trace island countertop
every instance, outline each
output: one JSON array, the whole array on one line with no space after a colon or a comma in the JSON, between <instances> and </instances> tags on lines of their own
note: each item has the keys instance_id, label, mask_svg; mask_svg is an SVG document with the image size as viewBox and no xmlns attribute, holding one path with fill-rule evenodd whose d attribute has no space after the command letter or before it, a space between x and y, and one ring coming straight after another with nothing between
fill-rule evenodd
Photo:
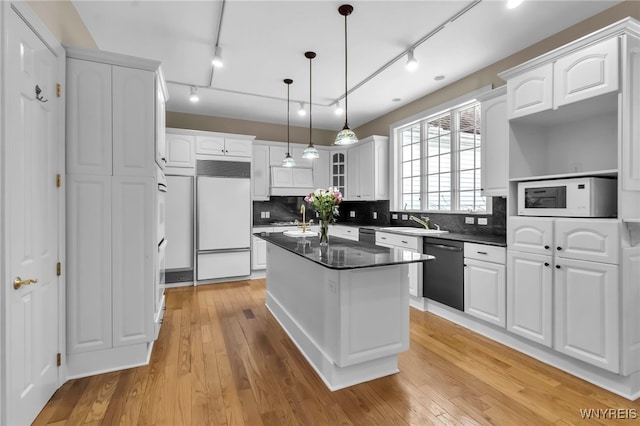
<instances>
[{"instance_id":1,"label":"island countertop","mask_svg":"<svg viewBox=\"0 0 640 426\"><path fill-rule=\"evenodd\" d=\"M331 235L328 246L320 247L318 236L312 237L294 237L288 236L281 232L260 232L253 235L295 254L328 268L339 270L366 268L422 262L431 260L435 257L398 248L388 248L369 243L349 240L337 237Z\"/></svg>"}]
</instances>

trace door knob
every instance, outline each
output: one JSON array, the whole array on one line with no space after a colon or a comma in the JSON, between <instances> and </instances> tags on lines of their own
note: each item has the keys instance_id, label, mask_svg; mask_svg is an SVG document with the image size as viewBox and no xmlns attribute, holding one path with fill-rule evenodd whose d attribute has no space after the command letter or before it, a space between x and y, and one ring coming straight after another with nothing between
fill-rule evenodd
<instances>
[{"instance_id":1,"label":"door knob","mask_svg":"<svg viewBox=\"0 0 640 426\"><path fill-rule=\"evenodd\" d=\"M28 279L22 280L20 277L16 277L13 283L14 289L19 289L20 287L37 283L39 281L36 279Z\"/></svg>"}]
</instances>

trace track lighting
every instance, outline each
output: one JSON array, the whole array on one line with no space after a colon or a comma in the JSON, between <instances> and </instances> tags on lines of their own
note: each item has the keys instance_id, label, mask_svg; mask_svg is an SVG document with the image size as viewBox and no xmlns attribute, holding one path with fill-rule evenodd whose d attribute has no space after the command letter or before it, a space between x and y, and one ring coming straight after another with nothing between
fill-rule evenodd
<instances>
[{"instance_id":1,"label":"track lighting","mask_svg":"<svg viewBox=\"0 0 640 426\"><path fill-rule=\"evenodd\" d=\"M287 167L295 167L295 161L290 154L290 94L290 86L294 81L291 79L285 79L283 80L287 87L287 150L285 158L282 161L282 166Z\"/></svg>"},{"instance_id":2,"label":"track lighting","mask_svg":"<svg viewBox=\"0 0 640 426\"><path fill-rule=\"evenodd\" d=\"M307 115L306 114L306 110L303 102L300 102L299 104L298 115L303 116Z\"/></svg>"},{"instance_id":3,"label":"track lighting","mask_svg":"<svg viewBox=\"0 0 640 426\"><path fill-rule=\"evenodd\" d=\"M414 53L414 49L410 49L408 52L408 58L406 64L406 66L407 70L412 71L416 70L418 67L418 60L415 58Z\"/></svg>"},{"instance_id":4,"label":"track lighting","mask_svg":"<svg viewBox=\"0 0 640 426\"><path fill-rule=\"evenodd\" d=\"M338 101L336 101L334 105L335 107L334 112L336 115L340 115L344 113L344 109L341 106L340 102Z\"/></svg>"},{"instance_id":5,"label":"track lighting","mask_svg":"<svg viewBox=\"0 0 640 426\"><path fill-rule=\"evenodd\" d=\"M310 78L309 89L309 145L303 150L302 158L309 159L314 159L319 157L319 153L313 144L312 139L312 61L316 56L316 52L309 51L305 52L305 56L309 61L309 74Z\"/></svg>"},{"instance_id":6,"label":"track lighting","mask_svg":"<svg viewBox=\"0 0 640 426\"><path fill-rule=\"evenodd\" d=\"M223 60L222 49L221 47L216 45L212 62L212 65L217 68L222 68L224 65Z\"/></svg>"},{"instance_id":7,"label":"track lighting","mask_svg":"<svg viewBox=\"0 0 640 426\"><path fill-rule=\"evenodd\" d=\"M197 93L197 87L195 86L191 86L190 91L190 95L189 100L194 103L198 102L199 101L199 97Z\"/></svg>"}]
</instances>

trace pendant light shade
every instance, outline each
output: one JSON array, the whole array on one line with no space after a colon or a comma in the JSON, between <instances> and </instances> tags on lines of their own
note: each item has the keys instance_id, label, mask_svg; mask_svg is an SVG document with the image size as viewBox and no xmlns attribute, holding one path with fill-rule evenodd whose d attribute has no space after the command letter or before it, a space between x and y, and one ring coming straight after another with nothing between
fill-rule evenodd
<instances>
[{"instance_id":1,"label":"pendant light shade","mask_svg":"<svg viewBox=\"0 0 640 426\"><path fill-rule=\"evenodd\" d=\"M344 99L345 103L344 107L345 113L345 121L343 129L338 134L334 143L337 145L347 145L357 143L358 139L354 132L349 128L348 121L348 101L347 97L348 93L347 84L348 59L347 50L347 16L351 14L353 10L353 6L347 4L339 6L338 10L340 15L344 16L345 28L345 80L345 94Z\"/></svg>"},{"instance_id":2,"label":"pendant light shade","mask_svg":"<svg viewBox=\"0 0 640 426\"><path fill-rule=\"evenodd\" d=\"M305 57L309 59L309 76L310 74L309 83L309 145L303 150L302 158L309 159L314 159L319 157L319 153L313 144L312 139L312 59L316 57L316 53L309 51L305 53Z\"/></svg>"},{"instance_id":3,"label":"pendant light shade","mask_svg":"<svg viewBox=\"0 0 640 426\"><path fill-rule=\"evenodd\" d=\"M295 167L295 161L290 154L290 86L294 81L291 79L285 79L283 80L287 87L287 150L286 155L282 161L282 166L287 167Z\"/></svg>"}]
</instances>

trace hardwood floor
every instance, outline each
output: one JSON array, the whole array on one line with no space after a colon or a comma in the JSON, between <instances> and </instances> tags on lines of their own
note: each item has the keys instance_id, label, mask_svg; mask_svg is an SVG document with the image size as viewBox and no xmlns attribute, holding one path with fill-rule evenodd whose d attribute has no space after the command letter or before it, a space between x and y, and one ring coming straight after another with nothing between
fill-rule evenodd
<instances>
[{"instance_id":1,"label":"hardwood floor","mask_svg":"<svg viewBox=\"0 0 640 426\"><path fill-rule=\"evenodd\" d=\"M399 356L400 373L335 392L330 392L264 306L265 280L253 280L233 283L171 289L166 291L167 308L163 325L149 365L67 382L55 394L35 421L35 425L67 424L214 425L331 425L342 424L369 425L494 424L498 425L589 424L611 424L611 420L582 420L580 409L620 409L618 416L640 414L640 400L631 402L435 316L412 309L410 350ZM637 420L619 420L620 424L637 424Z\"/></svg>"}]
</instances>

